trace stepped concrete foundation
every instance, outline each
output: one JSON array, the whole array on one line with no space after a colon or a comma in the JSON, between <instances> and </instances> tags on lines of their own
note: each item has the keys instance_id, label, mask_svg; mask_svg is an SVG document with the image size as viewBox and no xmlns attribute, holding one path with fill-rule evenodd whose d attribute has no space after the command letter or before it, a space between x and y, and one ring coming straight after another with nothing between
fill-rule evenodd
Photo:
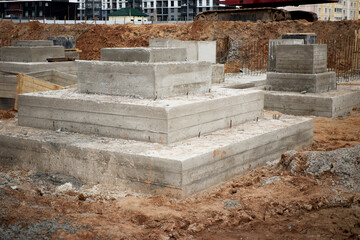
<instances>
[{"instance_id":1,"label":"stepped concrete foundation","mask_svg":"<svg viewBox=\"0 0 360 240\"><path fill-rule=\"evenodd\" d=\"M251 121L238 126L203 135L166 146L166 145L120 139L92 136L67 132L44 130L16 126L8 122L0 122L0 160L1 164L10 166L15 165L21 168L44 172L52 172L72 175L90 183L98 183L115 185L120 188L154 194L161 194L179 198L188 195L192 194L229 180L249 170L263 165L268 161L272 161L280 158L281 154L285 151L310 144L313 137L313 120L300 117L288 117L284 116L277 121L267 115L258 121Z\"/></svg>"},{"instance_id":2,"label":"stepped concrete foundation","mask_svg":"<svg viewBox=\"0 0 360 240\"><path fill-rule=\"evenodd\" d=\"M313 137L313 120L300 117L291 117L283 116L279 119L263 114L264 92L257 90L239 90L211 87L212 75L211 61L153 62L79 61L78 90L71 89L23 94L18 97L18 127L11 121L0 122L0 162L5 165L15 165L28 169L72 175L90 183L111 184L126 189L155 194L163 194L175 197L181 197L195 193L228 180L248 170L263 165L267 162L279 159L283 151L311 144Z\"/></svg>"},{"instance_id":3,"label":"stepped concrete foundation","mask_svg":"<svg viewBox=\"0 0 360 240\"><path fill-rule=\"evenodd\" d=\"M360 93L359 89L342 88L337 91L336 76L335 72L327 72L326 68L327 56L327 45L322 45L311 44L309 45L276 45L276 72L267 72L266 89L272 91L266 91L264 101L264 108L270 110L275 110L286 114L301 115L305 116L309 115L325 117L334 117L343 116L349 113L354 107L358 107L360 103Z\"/></svg>"},{"instance_id":4,"label":"stepped concrete foundation","mask_svg":"<svg viewBox=\"0 0 360 240\"><path fill-rule=\"evenodd\" d=\"M186 49L184 48L101 48L101 61L110 61L133 62L174 62L185 61L187 60Z\"/></svg>"}]
</instances>

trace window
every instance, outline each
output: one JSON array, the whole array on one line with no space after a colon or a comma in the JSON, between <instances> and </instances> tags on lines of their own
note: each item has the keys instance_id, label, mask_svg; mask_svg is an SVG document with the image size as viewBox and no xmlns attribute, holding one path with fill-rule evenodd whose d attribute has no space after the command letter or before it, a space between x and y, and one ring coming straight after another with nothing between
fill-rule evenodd
<instances>
[{"instance_id":1,"label":"window","mask_svg":"<svg viewBox=\"0 0 360 240\"><path fill-rule=\"evenodd\" d=\"M41 9L39 12L39 17L42 17L43 15L43 11Z\"/></svg>"},{"instance_id":2,"label":"window","mask_svg":"<svg viewBox=\"0 0 360 240\"><path fill-rule=\"evenodd\" d=\"M178 7L181 7L181 1L178 1Z\"/></svg>"},{"instance_id":3,"label":"window","mask_svg":"<svg viewBox=\"0 0 360 240\"><path fill-rule=\"evenodd\" d=\"M171 1L171 7L174 7L174 1Z\"/></svg>"},{"instance_id":4,"label":"window","mask_svg":"<svg viewBox=\"0 0 360 240\"><path fill-rule=\"evenodd\" d=\"M42 7L42 2L39 2L39 7Z\"/></svg>"},{"instance_id":5,"label":"window","mask_svg":"<svg viewBox=\"0 0 360 240\"><path fill-rule=\"evenodd\" d=\"M155 7L154 6L154 2L151 2L151 8Z\"/></svg>"},{"instance_id":6,"label":"window","mask_svg":"<svg viewBox=\"0 0 360 240\"><path fill-rule=\"evenodd\" d=\"M206 0L206 5L209 6L210 6L210 0Z\"/></svg>"},{"instance_id":7,"label":"window","mask_svg":"<svg viewBox=\"0 0 360 240\"><path fill-rule=\"evenodd\" d=\"M199 6L202 6L202 0L199 0Z\"/></svg>"}]
</instances>

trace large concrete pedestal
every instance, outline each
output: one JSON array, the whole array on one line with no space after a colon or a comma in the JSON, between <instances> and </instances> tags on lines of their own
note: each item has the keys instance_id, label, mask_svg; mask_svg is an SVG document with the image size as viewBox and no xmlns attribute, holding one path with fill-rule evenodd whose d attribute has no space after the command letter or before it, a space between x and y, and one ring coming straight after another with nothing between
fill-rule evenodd
<instances>
[{"instance_id":1,"label":"large concrete pedestal","mask_svg":"<svg viewBox=\"0 0 360 240\"><path fill-rule=\"evenodd\" d=\"M74 89L58 91L33 93L20 95L18 100L19 106L19 125L56 130L61 129L75 132L101 135L105 136L168 144L188 138L208 133L216 130L238 125L261 117L263 108L263 92L256 90L246 90L218 89L206 94L173 97L165 99L141 99L77 93Z\"/></svg>"},{"instance_id":2,"label":"large concrete pedestal","mask_svg":"<svg viewBox=\"0 0 360 240\"><path fill-rule=\"evenodd\" d=\"M217 131L179 142L166 146L166 145L93 136L64 132L60 132L15 126L8 122L0 122L0 163L4 165L15 165L25 169L38 171L68 174L79 178L89 183L111 184L123 189L129 189L146 193L167 195L175 197L181 197L192 194L229 180L247 171L279 158L284 151L312 143L313 133L313 121L305 118L283 116L280 120L275 120L266 115L264 119L249 122L235 127Z\"/></svg>"}]
</instances>

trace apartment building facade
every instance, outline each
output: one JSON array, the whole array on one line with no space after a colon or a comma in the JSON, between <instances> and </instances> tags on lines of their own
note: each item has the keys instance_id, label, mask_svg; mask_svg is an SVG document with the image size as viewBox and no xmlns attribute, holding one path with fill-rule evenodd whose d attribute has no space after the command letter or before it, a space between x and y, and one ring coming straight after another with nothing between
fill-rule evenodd
<instances>
[{"instance_id":1,"label":"apartment building facade","mask_svg":"<svg viewBox=\"0 0 360 240\"><path fill-rule=\"evenodd\" d=\"M22 18L39 19L48 18L65 19L73 19L77 16L78 0L35 0L31 1L27 0L0 0L0 15L6 18L12 17L13 18Z\"/></svg>"},{"instance_id":2,"label":"apartment building facade","mask_svg":"<svg viewBox=\"0 0 360 240\"><path fill-rule=\"evenodd\" d=\"M200 12L208 10L216 9L219 7L215 0L79 0L79 5L78 10L80 19L95 19L93 18L102 19L108 19L109 14L122 8L133 8L141 11L148 15L149 21L185 21L185 20L189 21L193 20L194 16Z\"/></svg>"},{"instance_id":3,"label":"apartment building facade","mask_svg":"<svg viewBox=\"0 0 360 240\"><path fill-rule=\"evenodd\" d=\"M315 12L318 16L318 20L328 21L328 20L332 21L351 20L356 20L360 19L360 0L339 0L339 2L337 3L323 4L305 5L297 7L286 7L285 9L290 11L295 10L299 10Z\"/></svg>"}]
</instances>

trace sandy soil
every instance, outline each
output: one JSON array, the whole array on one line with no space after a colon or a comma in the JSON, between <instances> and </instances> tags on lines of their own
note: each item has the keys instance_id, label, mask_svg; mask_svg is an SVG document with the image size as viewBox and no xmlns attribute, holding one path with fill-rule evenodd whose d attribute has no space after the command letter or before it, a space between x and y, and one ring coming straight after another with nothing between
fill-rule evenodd
<instances>
[{"instance_id":1,"label":"sandy soil","mask_svg":"<svg viewBox=\"0 0 360 240\"><path fill-rule=\"evenodd\" d=\"M251 239L360 239L360 192L349 188L340 179L341 175L331 170L311 175L306 169L306 157L298 157L302 162L296 172L290 168L286 153L280 165L264 167L250 172L229 182L182 200L142 195L131 193L117 192L103 186L88 186L78 180L65 176L56 176L18 170L0 168L0 236L4 239L31 239L35 238L72 239ZM353 146L360 143L360 112L354 111L351 116L341 119L314 118L315 124L315 143L308 150L327 150ZM357 159L350 155L355 162L349 163L360 167L360 151L354 150L358 152ZM360 170L354 172L359 180ZM324 158L322 162L338 160L328 160ZM360 187L360 182L356 182L356 186ZM347 155L341 152L341 156Z\"/></svg>"}]
</instances>

